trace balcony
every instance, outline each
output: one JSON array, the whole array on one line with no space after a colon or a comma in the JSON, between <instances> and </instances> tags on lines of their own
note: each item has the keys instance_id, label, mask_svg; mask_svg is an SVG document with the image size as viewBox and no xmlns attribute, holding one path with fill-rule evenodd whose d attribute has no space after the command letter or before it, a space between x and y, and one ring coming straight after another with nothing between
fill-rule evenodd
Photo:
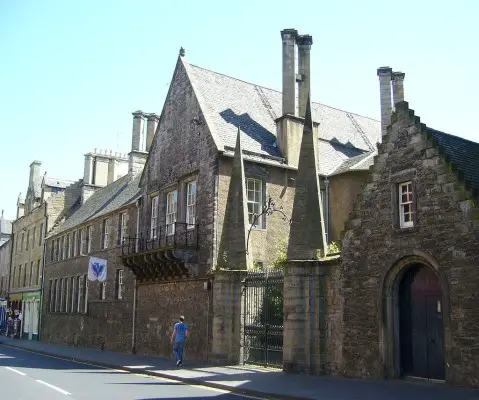
<instances>
[{"instance_id":1,"label":"balcony","mask_svg":"<svg viewBox=\"0 0 479 400\"><path fill-rule=\"evenodd\" d=\"M197 264L197 252L199 247L198 234L198 225L176 222L175 224L164 226L157 230L153 231L141 232L139 237L129 237L124 239L122 247L122 259L125 266L131 269L137 279L141 282L153 282L188 278L192 276L193 272L192 264Z\"/></svg>"}]
</instances>

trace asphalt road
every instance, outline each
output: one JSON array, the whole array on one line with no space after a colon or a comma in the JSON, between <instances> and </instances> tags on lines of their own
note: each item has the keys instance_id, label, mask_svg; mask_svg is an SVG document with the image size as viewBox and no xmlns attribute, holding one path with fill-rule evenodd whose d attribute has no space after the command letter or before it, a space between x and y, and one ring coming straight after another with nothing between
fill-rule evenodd
<instances>
[{"instance_id":1,"label":"asphalt road","mask_svg":"<svg viewBox=\"0 0 479 400\"><path fill-rule=\"evenodd\" d=\"M94 400L99 399L132 400L176 399L191 400L207 399L216 400L242 400L249 398L218 390L184 384L180 382L121 371L103 368L41 355L0 345L0 399L11 400L60 400L77 399Z\"/></svg>"}]
</instances>

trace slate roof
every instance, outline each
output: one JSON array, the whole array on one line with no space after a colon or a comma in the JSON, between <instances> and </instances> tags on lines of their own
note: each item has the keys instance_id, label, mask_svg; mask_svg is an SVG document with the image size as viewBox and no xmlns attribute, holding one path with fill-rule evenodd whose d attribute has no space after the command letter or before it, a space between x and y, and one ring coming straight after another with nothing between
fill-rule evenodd
<instances>
[{"instance_id":1,"label":"slate roof","mask_svg":"<svg viewBox=\"0 0 479 400\"><path fill-rule=\"evenodd\" d=\"M196 66L188 64L187 71L194 88L199 96L200 104L211 129L222 141L223 146L234 148L238 124L242 131L242 145L244 150L267 156L282 157L276 142L276 126L275 119L281 116L282 100L281 92L266 88ZM338 168L346 159L374 150L381 137L380 122L376 120L334 108L318 103L312 103L313 121L319 123L319 174L328 175Z\"/></svg>"},{"instance_id":2,"label":"slate roof","mask_svg":"<svg viewBox=\"0 0 479 400\"><path fill-rule=\"evenodd\" d=\"M440 150L457 169L462 174L464 179L469 186L479 192L479 143L468 140L427 127L425 132L435 140Z\"/></svg>"},{"instance_id":3,"label":"slate roof","mask_svg":"<svg viewBox=\"0 0 479 400\"><path fill-rule=\"evenodd\" d=\"M368 170L370 166L372 166L374 162L374 157L377 153L377 151L373 151L371 152L367 152L350 158L345 160L337 169L333 171L330 175L337 175L349 171Z\"/></svg>"},{"instance_id":4,"label":"slate roof","mask_svg":"<svg viewBox=\"0 0 479 400\"><path fill-rule=\"evenodd\" d=\"M73 181L57 179L52 177L44 176L43 181L43 185L46 186L60 188L65 188L74 183Z\"/></svg>"},{"instance_id":5,"label":"slate roof","mask_svg":"<svg viewBox=\"0 0 479 400\"><path fill-rule=\"evenodd\" d=\"M54 230L50 236L55 235L73 228L77 226L112 212L121 207L129 204L135 201L140 194L139 182L141 175L137 176L135 179L131 180L129 175L125 175L109 185L99 189L88 198L73 214Z\"/></svg>"}]
</instances>

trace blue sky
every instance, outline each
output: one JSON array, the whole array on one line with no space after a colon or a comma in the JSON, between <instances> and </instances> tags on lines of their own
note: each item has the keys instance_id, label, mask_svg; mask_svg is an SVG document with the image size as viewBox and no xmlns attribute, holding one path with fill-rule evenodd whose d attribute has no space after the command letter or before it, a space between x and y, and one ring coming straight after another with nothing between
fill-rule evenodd
<instances>
[{"instance_id":1,"label":"blue sky","mask_svg":"<svg viewBox=\"0 0 479 400\"><path fill-rule=\"evenodd\" d=\"M406 73L405 98L426 125L479 142L479 132L476 122L479 62L477 17L479 13L479 2L474 0L440 1L340 1L304 0L297 2L273 0L232 2L218 1L109 1L75 0L4 1L0 5L0 110L2 150L0 161L1 178L0 205L6 217L15 218L17 193L27 191L30 161L38 159L49 176L74 180L82 178L84 154L95 147L128 153L131 143L131 111L161 112L180 46L186 48L186 57L191 63L268 87L281 90L281 29L292 28L313 35L312 62L312 98L325 104L379 119L379 92L376 68L385 64Z\"/></svg>"}]
</instances>

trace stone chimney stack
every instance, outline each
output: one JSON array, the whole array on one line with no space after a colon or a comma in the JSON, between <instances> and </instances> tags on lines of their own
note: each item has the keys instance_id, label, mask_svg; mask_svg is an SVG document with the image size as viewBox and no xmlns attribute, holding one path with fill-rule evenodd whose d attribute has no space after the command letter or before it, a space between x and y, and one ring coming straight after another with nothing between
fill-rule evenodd
<instances>
[{"instance_id":1,"label":"stone chimney stack","mask_svg":"<svg viewBox=\"0 0 479 400\"><path fill-rule=\"evenodd\" d=\"M404 100L404 83L405 73L399 72L393 72L392 77L393 102L394 106L399 102Z\"/></svg>"},{"instance_id":2,"label":"stone chimney stack","mask_svg":"<svg viewBox=\"0 0 479 400\"><path fill-rule=\"evenodd\" d=\"M145 119L145 114L140 110L139 110L132 113L133 117L132 141L132 148L131 146L132 151L144 151L144 138L143 138Z\"/></svg>"},{"instance_id":3,"label":"stone chimney stack","mask_svg":"<svg viewBox=\"0 0 479 400\"><path fill-rule=\"evenodd\" d=\"M133 117L132 140L132 147L130 152L128 155L128 173L131 179L135 178L138 174L142 172L144 166L148 155L148 151L151 146L154 134L155 133L159 118L154 114L146 114L139 110L132 113ZM148 117L147 131L146 138L144 133L145 129L145 118ZM147 135L151 132L151 136Z\"/></svg>"},{"instance_id":4,"label":"stone chimney stack","mask_svg":"<svg viewBox=\"0 0 479 400\"><path fill-rule=\"evenodd\" d=\"M151 114L147 114L147 125L146 146L146 151L149 152L152 144L153 140L158 124L159 120L159 116L153 113L149 113Z\"/></svg>"},{"instance_id":5,"label":"stone chimney stack","mask_svg":"<svg viewBox=\"0 0 479 400\"><path fill-rule=\"evenodd\" d=\"M85 154L84 172L83 183L88 185L92 183L93 157L92 153Z\"/></svg>"},{"instance_id":6,"label":"stone chimney stack","mask_svg":"<svg viewBox=\"0 0 479 400\"><path fill-rule=\"evenodd\" d=\"M283 44L283 51L282 60L283 70L282 74L283 76L282 99L282 115L288 114L292 115L296 115L296 48L297 30L293 29L286 29L281 31L281 35Z\"/></svg>"},{"instance_id":7,"label":"stone chimney stack","mask_svg":"<svg viewBox=\"0 0 479 400\"><path fill-rule=\"evenodd\" d=\"M117 171L118 161L115 157L109 158L108 165L107 185L108 185L116 180L117 175Z\"/></svg>"},{"instance_id":8,"label":"stone chimney stack","mask_svg":"<svg viewBox=\"0 0 479 400\"><path fill-rule=\"evenodd\" d=\"M380 96L381 118L381 132L382 136L385 136L387 132L387 127L391 124L392 104L391 86L392 74L392 69L389 67L381 67L377 69L377 74L379 78L380 88Z\"/></svg>"},{"instance_id":9,"label":"stone chimney stack","mask_svg":"<svg viewBox=\"0 0 479 400\"><path fill-rule=\"evenodd\" d=\"M30 164L30 171L29 182L31 185L35 182L38 182L40 178L40 170L41 162L36 160Z\"/></svg>"},{"instance_id":10,"label":"stone chimney stack","mask_svg":"<svg viewBox=\"0 0 479 400\"><path fill-rule=\"evenodd\" d=\"M306 106L310 92L311 83L310 80L311 73L310 60L310 55L311 47L313 43L312 36L308 35L301 35L297 37L299 65L298 90L298 116L304 118L306 111Z\"/></svg>"}]
</instances>

